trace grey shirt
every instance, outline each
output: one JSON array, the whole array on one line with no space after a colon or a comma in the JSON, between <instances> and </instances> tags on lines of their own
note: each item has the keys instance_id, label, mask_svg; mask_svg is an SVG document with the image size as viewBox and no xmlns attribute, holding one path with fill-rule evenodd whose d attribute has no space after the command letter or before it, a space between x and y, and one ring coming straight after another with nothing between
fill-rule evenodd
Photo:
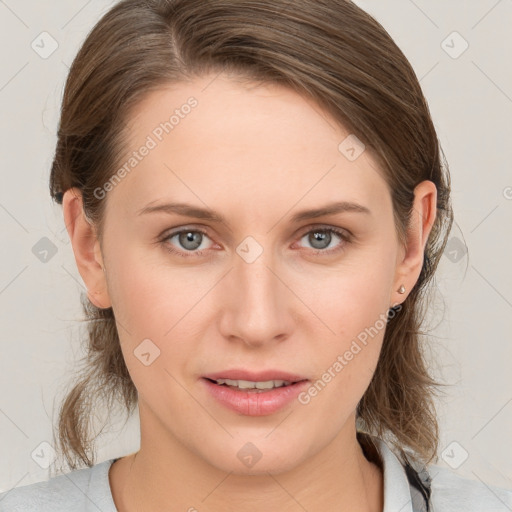
<instances>
[{"instance_id":1,"label":"grey shirt","mask_svg":"<svg viewBox=\"0 0 512 512\"><path fill-rule=\"evenodd\" d=\"M47 481L16 487L0 495L0 512L117 512L110 488L108 475L110 467L116 459L110 459L88 468L72 471L66 474L55 476ZM512 512L512 491L488 485L478 480L467 479L446 468L430 464L428 468L432 481L431 512ZM382 463L384 480L384 512L413 512L410 487L404 468L395 454L381 439L375 438Z\"/></svg>"}]
</instances>

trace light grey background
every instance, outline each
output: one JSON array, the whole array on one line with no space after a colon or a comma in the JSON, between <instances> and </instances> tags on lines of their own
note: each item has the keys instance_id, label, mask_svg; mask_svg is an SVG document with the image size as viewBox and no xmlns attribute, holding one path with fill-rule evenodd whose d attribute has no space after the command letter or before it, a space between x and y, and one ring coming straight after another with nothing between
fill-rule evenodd
<instances>
[{"instance_id":1,"label":"light grey background","mask_svg":"<svg viewBox=\"0 0 512 512\"><path fill-rule=\"evenodd\" d=\"M451 237L450 251L444 255L437 279L437 300L433 306L432 366L437 377L451 384L447 399L438 404L441 427L440 465L451 467L463 476L512 489L512 382L510 366L512 359L512 273L510 267L512 248L512 123L512 84L511 51L512 1L357 0L358 4L378 19L406 54L420 79L451 170L456 221ZM1 239L0 293L2 340L0 383L0 491L46 479L49 471L36 464L52 454L46 443L52 443L51 423L56 419L56 405L72 378L74 359L81 354L79 291L85 289L76 267L59 206L52 206L47 186L64 80L77 49L91 27L113 3L100 0L54 0L48 2L0 0L1 61L0 74L1 141L0 164L0 213ZM97 461L135 451L138 447L138 420L101 437ZM56 254L41 252L44 236L55 246ZM53 38L59 47L49 55ZM467 41L468 50L458 55ZM463 242L470 252L464 255Z\"/></svg>"}]
</instances>

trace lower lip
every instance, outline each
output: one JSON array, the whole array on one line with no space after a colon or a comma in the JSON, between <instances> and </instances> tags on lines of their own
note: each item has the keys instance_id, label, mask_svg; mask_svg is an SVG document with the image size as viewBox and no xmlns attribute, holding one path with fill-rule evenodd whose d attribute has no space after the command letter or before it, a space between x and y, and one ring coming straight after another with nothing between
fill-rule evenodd
<instances>
[{"instance_id":1,"label":"lower lip","mask_svg":"<svg viewBox=\"0 0 512 512\"><path fill-rule=\"evenodd\" d=\"M244 415L251 416L261 416L273 414L292 402L309 384L307 380L295 383L291 385L260 392L237 390L223 385L219 385L204 378L200 379L205 383L207 389L215 399L228 408Z\"/></svg>"}]
</instances>

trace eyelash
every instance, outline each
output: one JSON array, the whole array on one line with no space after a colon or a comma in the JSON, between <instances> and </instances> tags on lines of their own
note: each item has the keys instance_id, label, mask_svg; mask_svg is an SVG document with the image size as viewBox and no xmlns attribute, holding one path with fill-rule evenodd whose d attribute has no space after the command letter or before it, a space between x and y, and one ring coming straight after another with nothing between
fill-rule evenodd
<instances>
[{"instance_id":1,"label":"eyelash","mask_svg":"<svg viewBox=\"0 0 512 512\"><path fill-rule=\"evenodd\" d=\"M331 255L340 252L345 249L345 245L351 243L352 239L352 235L346 231L331 227L315 227L304 232L300 235L299 240L303 238L304 236L314 232L329 233L333 233L339 237L344 242L339 244L339 246L333 249L324 250L320 249L312 249L313 255ZM192 229L183 229L166 234L161 238L160 242L168 252L185 258L194 257L201 257L206 250L193 251L185 252L177 250L171 245L167 241L177 235L189 232L200 233L208 238L208 234L204 230L196 228Z\"/></svg>"}]
</instances>

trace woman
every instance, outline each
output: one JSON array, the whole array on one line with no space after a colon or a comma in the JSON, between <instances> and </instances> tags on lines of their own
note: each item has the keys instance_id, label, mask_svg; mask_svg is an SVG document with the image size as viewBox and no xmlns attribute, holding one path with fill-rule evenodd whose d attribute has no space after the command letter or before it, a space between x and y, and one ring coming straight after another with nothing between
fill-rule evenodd
<instances>
[{"instance_id":1,"label":"woman","mask_svg":"<svg viewBox=\"0 0 512 512\"><path fill-rule=\"evenodd\" d=\"M77 265L88 291L84 307L89 323L88 365L60 410L59 439L61 450L73 472L0 495L0 510L205 511L331 511L506 510L512 506L512 492L467 480L433 464L439 443L433 396L437 383L429 376L421 339L422 308L452 223L449 178L425 99L410 64L383 28L356 5L342 0L210 0L124 0L113 7L90 33L73 64L67 82L50 185L52 197L61 204ZM138 405L141 431L140 451L95 464L90 418L100 404L109 406L118 398L129 413Z\"/></svg>"}]
</instances>

